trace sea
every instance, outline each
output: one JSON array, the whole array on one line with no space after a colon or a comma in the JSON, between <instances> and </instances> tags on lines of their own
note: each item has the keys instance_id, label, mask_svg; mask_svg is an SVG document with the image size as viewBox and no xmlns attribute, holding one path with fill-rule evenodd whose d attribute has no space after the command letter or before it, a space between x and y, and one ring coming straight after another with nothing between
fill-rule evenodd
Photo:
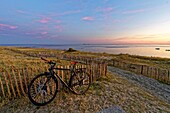
<instances>
[{"instance_id":1,"label":"sea","mask_svg":"<svg viewBox=\"0 0 170 113\"><path fill-rule=\"evenodd\" d=\"M88 52L106 53L115 54L128 54L133 55L148 56L155 57L170 58L170 45L121 45L103 44L0 44L0 46L8 46L25 47L40 48L57 49L62 50L66 50L70 48L73 48L77 50Z\"/></svg>"}]
</instances>

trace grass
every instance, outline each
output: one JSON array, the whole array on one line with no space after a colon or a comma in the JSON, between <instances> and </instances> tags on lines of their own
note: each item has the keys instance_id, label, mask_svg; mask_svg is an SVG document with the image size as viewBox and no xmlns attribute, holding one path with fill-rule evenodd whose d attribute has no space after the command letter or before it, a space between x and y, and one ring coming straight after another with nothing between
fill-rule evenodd
<instances>
[{"instance_id":1,"label":"grass","mask_svg":"<svg viewBox=\"0 0 170 113\"><path fill-rule=\"evenodd\" d=\"M17 53L9 50L7 50L3 47L0 47L0 59L1 57L0 64L0 68L7 69L12 68L10 67L21 68L35 68L47 66L45 62L43 61L38 57L32 57L22 54ZM25 48L11 48L15 50L26 51L34 53L38 53L42 52L47 53L47 54L52 52L52 50L41 49ZM61 60L61 64L65 65L69 65L69 62L64 60ZM58 59L54 57L50 58L50 60L52 60L57 61ZM56 53L60 52L56 50L55 50Z\"/></svg>"},{"instance_id":2,"label":"grass","mask_svg":"<svg viewBox=\"0 0 170 113\"><path fill-rule=\"evenodd\" d=\"M131 83L124 79L108 73L107 76L100 78L98 81L94 82L86 94L78 96L64 91L60 92L56 99L52 103L47 106L38 108L32 105L29 101L27 97L23 97L18 99L11 100L5 99L7 100L2 100L0 104L0 108L1 112L39 112L44 110L47 112L96 112L102 109L107 108L113 105L118 105L122 107L127 113L136 112L170 112L170 105L160 100L143 89ZM60 50L45 49L41 48L37 49L33 48L24 48L8 47L8 49L5 47L0 47L0 69L9 69L13 67L18 68L28 68L26 67L35 68L39 68L47 65L38 57L33 57L23 54L8 50L9 49L17 50L25 52L33 53L38 54L36 53L47 54L65 54L81 56L88 56L96 58L104 57L103 58L115 59L132 63L140 64L144 64L158 67L169 68L170 63L168 58L161 58L151 57L139 56L124 54L115 55L111 54L103 53L81 52L82 51L68 52ZM68 65L71 63L69 61L62 60L61 64ZM59 60L55 56L48 58L51 60Z\"/></svg>"},{"instance_id":3,"label":"grass","mask_svg":"<svg viewBox=\"0 0 170 113\"><path fill-rule=\"evenodd\" d=\"M117 76L110 73L108 73L107 76L104 76L92 84L92 85L85 95L77 95L73 94L67 90L64 90L58 93L56 98L51 103L46 106L42 107L37 107L31 104L27 97L22 98L9 101L6 100L0 107L1 112L5 113L16 112L66 112L73 113L75 112L80 113L85 112L90 113L94 113L106 108L116 105L120 106L122 109L128 113L137 112L163 112L168 113L170 110L170 105L165 102L162 101L148 92L144 89L135 85L135 84L131 83L125 79Z\"/></svg>"},{"instance_id":4,"label":"grass","mask_svg":"<svg viewBox=\"0 0 170 113\"><path fill-rule=\"evenodd\" d=\"M67 52L67 50L56 50L50 49L36 48L19 48L9 47L10 49L22 51L32 53L38 54L36 53L47 54L66 54L80 56L88 56L96 58L105 58L114 59L122 61L124 61L137 64L143 64L158 67L166 68L170 68L170 59L168 58L151 57L141 56L125 54L120 54L114 55L116 54L99 53L85 52L77 51L71 52ZM40 62L40 59L35 57L29 57L23 54L14 53L14 52L7 50L4 49L4 47L0 47L0 56L2 59L2 61L4 60L6 61L4 62L16 60L16 63L14 61L14 64L16 64L18 60L18 62L22 61L23 62L27 60L29 60L31 63L31 59L33 62L36 61ZM55 56L53 56L54 61L55 60ZM1 65L3 65L3 64L1 61ZM26 62L28 65L29 63L28 61L28 63ZM5 53L5 57L4 55Z\"/></svg>"}]
</instances>

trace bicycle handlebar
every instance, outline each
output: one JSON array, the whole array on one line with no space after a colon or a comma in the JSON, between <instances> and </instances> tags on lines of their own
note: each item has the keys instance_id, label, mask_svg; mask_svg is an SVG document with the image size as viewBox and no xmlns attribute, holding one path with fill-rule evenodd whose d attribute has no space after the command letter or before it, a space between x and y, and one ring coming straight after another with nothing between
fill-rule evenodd
<instances>
[{"instance_id":1,"label":"bicycle handlebar","mask_svg":"<svg viewBox=\"0 0 170 113\"><path fill-rule=\"evenodd\" d=\"M41 58L41 59L50 64L56 64L56 63L50 60L46 59L42 57ZM86 63L79 61L75 61L71 62L71 64L76 65L77 63L86 64ZM61 63L60 59L59 61L58 59L57 62Z\"/></svg>"},{"instance_id":2,"label":"bicycle handlebar","mask_svg":"<svg viewBox=\"0 0 170 113\"><path fill-rule=\"evenodd\" d=\"M46 58L41 57L41 59L50 64L56 64L54 61L45 59ZM61 61L59 60L56 61L59 63L61 63Z\"/></svg>"},{"instance_id":3,"label":"bicycle handlebar","mask_svg":"<svg viewBox=\"0 0 170 113\"><path fill-rule=\"evenodd\" d=\"M49 62L53 62L50 60L48 60L42 57L41 58L41 59L49 63Z\"/></svg>"}]
</instances>

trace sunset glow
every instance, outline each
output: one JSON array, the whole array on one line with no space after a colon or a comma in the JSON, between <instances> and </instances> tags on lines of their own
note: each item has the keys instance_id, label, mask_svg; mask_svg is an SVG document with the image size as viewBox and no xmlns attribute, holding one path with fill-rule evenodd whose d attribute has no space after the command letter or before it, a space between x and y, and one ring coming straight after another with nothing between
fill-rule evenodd
<instances>
[{"instance_id":1,"label":"sunset glow","mask_svg":"<svg viewBox=\"0 0 170 113\"><path fill-rule=\"evenodd\" d=\"M0 5L1 8L0 13L0 44L41 44L66 44L70 43L74 44L78 43L82 44L86 43L95 44L170 44L170 1L168 0L106 0L43 0L28 0L30 1L20 0L14 1L12 2L8 0L5 1L3 0Z\"/></svg>"}]
</instances>

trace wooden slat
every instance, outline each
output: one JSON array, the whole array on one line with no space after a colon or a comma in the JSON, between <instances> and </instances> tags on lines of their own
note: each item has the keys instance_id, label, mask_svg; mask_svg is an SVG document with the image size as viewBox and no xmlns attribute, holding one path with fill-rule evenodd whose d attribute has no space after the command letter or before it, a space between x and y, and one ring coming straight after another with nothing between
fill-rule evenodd
<instances>
[{"instance_id":1,"label":"wooden slat","mask_svg":"<svg viewBox=\"0 0 170 113\"><path fill-rule=\"evenodd\" d=\"M25 69L22 69L24 81L24 85L26 89L25 88L25 93L29 92L28 91L28 85L26 76L25 71Z\"/></svg>"},{"instance_id":2,"label":"wooden slat","mask_svg":"<svg viewBox=\"0 0 170 113\"><path fill-rule=\"evenodd\" d=\"M60 92L60 82L58 78L57 77L58 81L58 89ZM60 76L61 71L59 70L57 70L57 74ZM60 68L60 66L57 66L57 68Z\"/></svg>"},{"instance_id":3,"label":"wooden slat","mask_svg":"<svg viewBox=\"0 0 170 113\"><path fill-rule=\"evenodd\" d=\"M6 75L5 71L4 73L3 71L4 78L6 85L9 97L11 97L10 86L9 88L8 81Z\"/></svg>"},{"instance_id":4,"label":"wooden slat","mask_svg":"<svg viewBox=\"0 0 170 113\"><path fill-rule=\"evenodd\" d=\"M23 95L26 95L24 89L22 80L21 75L19 71L18 72L17 70L18 74L20 85L21 90Z\"/></svg>"},{"instance_id":5,"label":"wooden slat","mask_svg":"<svg viewBox=\"0 0 170 113\"><path fill-rule=\"evenodd\" d=\"M13 69L12 70L12 71L14 78L16 89L18 93L19 98L21 96L20 91L18 85L17 78L16 80L16 75Z\"/></svg>"},{"instance_id":6,"label":"wooden slat","mask_svg":"<svg viewBox=\"0 0 170 113\"><path fill-rule=\"evenodd\" d=\"M15 97L16 97L16 93L14 89L13 83L11 78L11 74L10 76L9 72L7 72L8 77L10 82L10 87L11 85L12 92L14 96Z\"/></svg>"},{"instance_id":7,"label":"wooden slat","mask_svg":"<svg viewBox=\"0 0 170 113\"><path fill-rule=\"evenodd\" d=\"M64 82L64 73L62 69L61 71L61 77ZM64 68L62 65L60 68Z\"/></svg>"},{"instance_id":8,"label":"wooden slat","mask_svg":"<svg viewBox=\"0 0 170 113\"><path fill-rule=\"evenodd\" d=\"M3 97L5 97L4 87L0 76L0 81L1 89Z\"/></svg>"}]
</instances>

